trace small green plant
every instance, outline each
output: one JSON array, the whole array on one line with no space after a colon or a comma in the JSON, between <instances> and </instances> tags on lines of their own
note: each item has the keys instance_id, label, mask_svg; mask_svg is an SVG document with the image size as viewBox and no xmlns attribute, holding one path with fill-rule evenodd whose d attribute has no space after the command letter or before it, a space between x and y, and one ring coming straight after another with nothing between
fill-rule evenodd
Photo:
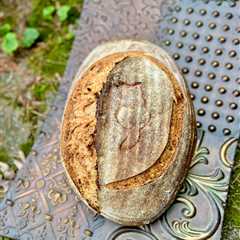
<instances>
[{"instance_id":1,"label":"small green plant","mask_svg":"<svg viewBox=\"0 0 240 240\"><path fill-rule=\"evenodd\" d=\"M19 42L18 42L16 34L12 32L9 32L5 35L4 35L1 47L2 47L2 49L5 53L10 55L13 54L14 51L16 51L19 45Z\"/></svg>"},{"instance_id":2,"label":"small green plant","mask_svg":"<svg viewBox=\"0 0 240 240\"><path fill-rule=\"evenodd\" d=\"M26 30L24 32L23 36L23 40L22 42L24 47L28 48L32 46L38 38L40 35L37 29L35 28L26 28Z\"/></svg>"},{"instance_id":3,"label":"small green plant","mask_svg":"<svg viewBox=\"0 0 240 240\"><path fill-rule=\"evenodd\" d=\"M68 18L69 12L71 8L69 5L65 5L60 7L57 9L57 14L59 18L60 21L63 22Z\"/></svg>"},{"instance_id":4,"label":"small green plant","mask_svg":"<svg viewBox=\"0 0 240 240\"><path fill-rule=\"evenodd\" d=\"M6 34L11 31L12 28L10 24L8 23L6 23L1 26L0 27L0 36L4 36Z\"/></svg>"},{"instance_id":5,"label":"small green plant","mask_svg":"<svg viewBox=\"0 0 240 240\"><path fill-rule=\"evenodd\" d=\"M51 5L46 7L45 7L42 12L43 18L43 19L47 20L51 20L53 19L53 15L55 11L55 7Z\"/></svg>"},{"instance_id":6,"label":"small green plant","mask_svg":"<svg viewBox=\"0 0 240 240\"><path fill-rule=\"evenodd\" d=\"M1 47L4 53L11 55L18 49L19 45L19 41L18 41L16 33L12 32L8 32L11 28L12 27L8 24L4 24L0 29L0 33L6 32L2 39L2 42ZM32 46L36 41L40 35L40 34L36 28L31 28L29 27L24 31L23 36L22 43L21 43L23 47L28 48Z\"/></svg>"}]
</instances>

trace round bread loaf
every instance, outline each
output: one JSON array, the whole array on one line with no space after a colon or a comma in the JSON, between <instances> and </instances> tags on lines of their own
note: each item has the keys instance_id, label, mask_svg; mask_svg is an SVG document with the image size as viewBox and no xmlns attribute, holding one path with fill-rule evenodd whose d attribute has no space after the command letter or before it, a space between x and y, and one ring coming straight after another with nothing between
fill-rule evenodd
<instances>
[{"instance_id":1,"label":"round bread loaf","mask_svg":"<svg viewBox=\"0 0 240 240\"><path fill-rule=\"evenodd\" d=\"M66 172L76 191L90 208L111 220L126 225L143 225L151 222L164 212L174 199L183 181L191 161L196 141L195 118L193 108L185 82L173 61L165 51L152 43L142 41L122 40L103 44L94 49L84 61L77 74L68 97L64 113L61 132L61 152Z\"/></svg>"}]
</instances>

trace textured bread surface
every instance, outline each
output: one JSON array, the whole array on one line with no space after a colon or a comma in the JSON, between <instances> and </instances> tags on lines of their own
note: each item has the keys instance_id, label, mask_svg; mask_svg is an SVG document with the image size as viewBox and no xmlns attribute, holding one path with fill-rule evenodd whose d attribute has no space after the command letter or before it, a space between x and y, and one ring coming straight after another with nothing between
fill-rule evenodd
<instances>
[{"instance_id":1,"label":"textured bread surface","mask_svg":"<svg viewBox=\"0 0 240 240\"><path fill-rule=\"evenodd\" d=\"M195 143L195 131L194 127L195 121L192 107L184 81L175 66L169 67L171 60L164 51L156 52L159 48L149 43L125 40L119 43L112 43L101 46L87 58L80 69L68 98L63 119L61 139L61 152L67 172L74 183L74 187L88 206L113 221L128 225L141 225L153 220L163 212L173 199L183 180L190 162ZM117 50L122 43L122 49Z\"/></svg>"}]
</instances>

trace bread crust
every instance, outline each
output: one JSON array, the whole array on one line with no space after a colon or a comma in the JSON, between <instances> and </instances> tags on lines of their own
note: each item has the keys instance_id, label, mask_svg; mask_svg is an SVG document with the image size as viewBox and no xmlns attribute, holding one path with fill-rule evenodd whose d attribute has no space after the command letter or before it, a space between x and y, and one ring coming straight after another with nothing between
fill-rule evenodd
<instances>
[{"instance_id":1,"label":"bread crust","mask_svg":"<svg viewBox=\"0 0 240 240\"><path fill-rule=\"evenodd\" d=\"M173 61L164 50L148 42L127 40L107 43L98 47L88 56L77 74L68 98L63 117L60 146L62 158L68 177L76 192L90 208L111 220L121 224L134 226L149 223L161 215L174 200L187 172L195 148L196 142L195 115L186 84ZM109 82L108 77L119 62L124 62L128 58L137 58L146 60L163 71L171 83L174 90L171 123L166 145L156 161L147 161L138 168L124 173L125 167L121 168L121 164L117 167L109 165L112 159L117 159L110 157L107 161L103 154L104 144L110 144L105 138L106 134L103 130L106 123L99 118L99 112L102 116L113 108L100 108L99 104L108 103L110 90L105 87ZM91 88L90 95L87 91ZM76 128L81 129L76 133ZM114 175L114 170L119 171ZM130 165L132 160L128 160Z\"/></svg>"}]
</instances>

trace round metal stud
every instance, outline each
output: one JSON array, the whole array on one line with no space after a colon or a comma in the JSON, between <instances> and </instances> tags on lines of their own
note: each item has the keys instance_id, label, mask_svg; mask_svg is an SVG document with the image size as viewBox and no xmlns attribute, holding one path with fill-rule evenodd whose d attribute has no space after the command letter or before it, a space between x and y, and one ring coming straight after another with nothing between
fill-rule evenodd
<instances>
[{"instance_id":1,"label":"round metal stud","mask_svg":"<svg viewBox=\"0 0 240 240\"><path fill-rule=\"evenodd\" d=\"M197 121L196 124L197 128L201 128L202 126L201 122Z\"/></svg>"},{"instance_id":2,"label":"round metal stud","mask_svg":"<svg viewBox=\"0 0 240 240\"><path fill-rule=\"evenodd\" d=\"M221 14L219 12L215 10L215 11L212 12L212 15L213 17L217 17Z\"/></svg>"},{"instance_id":3,"label":"round metal stud","mask_svg":"<svg viewBox=\"0 0 240 240\"><path fill-rule=\"evenodd\" d=\"M14 206L14 202L10 199L6 199L6 204L11 207Z\"/></svg>"},{"instance_id":4,"label":"round metal stud","mask_svg":"<svg viewBox=\"0 0 240 240\"><path fill-rule=\"evenodd\" d=\"M226 120L229 124L230 123L234 121L234 117L232 115L228 115L227 117L226 115Z\"/></svg>"},{"instance_id":5,"label":"round metal stud","mask_svg":"<svg viewBox=\"0 0 240 240\"><path fill-rule=\"evenodd\" d=\"M204 9L200 9L199 12L202 16L206 14L208 12Z\"/></svg>"},{"instance_id":6,"label":"round metal stud","mask_svg":"<svg viewBox=\"0 0 240 240\"><path fill-rule=\"evenodd\" d=\"M197 114L200 116L204 116L206 112L205 111L205 110L201 108L202 109L198 109Z\"/></svg>"},{"instance_id":7,"label":"round metal stud","mask_svg":"<svg viewBox=\"0 0 240 240\"><path fill-rule=\"evenodd\" d=\"M229 25L225 24L223 27L223 30L226 31L230 30L230 29Z\"/></svg>"},{"instance_id":8,"label":"round metal stud","mask_svg":"<svg viewBox=\"0 0 240 240\"><path fill-rule=\"evenodd\" d=\"M187 36L187 32L185 31L181 31L180 34L181 37L186 37Z\"/></svg>"},{"instance_id":9,"label":"round metal stud","mask_svg":"<svg viewBox=\"0 0 240 240\"><path fill-rule=\"evenodd\" d=\"M219 66L219 62L217 61L213 61L212 60L211 65L215 68Z\"/></svg>"},{"instance_id":10,"label":"round metal stud","mask_svg":"<svg viewBox=\"0 0 240 240\"><path fill-rule=\"evenodd\" d=\"M219 42L221 43L225 43L226 42L226 38L222 36L221 35L218 39Z\"/></svg>"},{"instance_id":11,"label":"round metal stud","mask_svg":"<svg viewBox=\"0 0 240 240\"><path fill-rule=\"evenodd\" d=\"M240 43L240 39L236 38L237 39L233 39L232 43L235 45L239 45Z\"/></svg>"},{"instance_id":12,"label":"round metal stud","mask_svg":"<svg viewBox=\"0 0 240 240\"><path fill-rule=\"evenodd\" d=\"M43 137L47 137L47 132L43 131L44 130L40 130L40 135Z\"/></svg>"},{"instance_id":13,"label":"round metal stud","mask_svg":"<svg viewBox=\"0 0 240 240\"><path fill-rule=\"evenodd\" d=\"M189 69L185 67L183 68L182 69L182 73L184 74L188 74L189 73Z\"/></svg>"},{"instance_id":14,"label":"round metal stud","mask_svg":"<svg viewBox=\"0 0 240 240\"><path fill-rule=\"evenodd\" d=\"M217 112L213 112L211 115L213 119L218 119L220 116L221 115Z\"/></svg>"},{"instance_id":15,"label":"round metal stud","mask_svg":"<svg viewBox=\"0 0 240 240\"><path fill-rule=\"evenodd\" d=\"M236 82L240 85L240 77L238 78L236 78Z\"/></svg>"},{"instance_id":16,"label":"round metal stud","mask_svg":"<svg viewBox=\"0 0 240 240\"><path fill-rule=\"evenodd\" d=\"M216 126L214 125L210 125L209 124L208 129L210 132L215 132L216 130Z\"/></svg>"},{"instance_id":17,"label":"round metal stud","mask_svg":"<svg viewBox=\"0 0 240 240\"><path fill-rule=\"evenodd\" d=\"M226 69L231 70L233 68L233 64L231 63L226 63L225 65Z\"/></svg>"},{"instance_id":18,"label":"round metal stud","mask_svg":"<svg viewBox=\"0 0 240 240\"><path fill-rule=\"evenodd\" d=\"M228 55L231 57L235 57L237 54L237 52L233 50L229 51Z\"/></svg>"},{"instance_id":19,"label":"round metal stud","mask_svg":"<svg viewBox=\"0 0 240 240\"><path fill-rule=\"evenodd\" d=\"M233 97L239 97L240 95L240 91L239 90L235 90L231 93L235 96Z\"/></svg>"},{"instance_id":20,"label":"round metal stud","mask_svg":"<svg viewBox=\"0 0 240 240\"><path fill-rule=\"evenodd\" d=\"M208 25L210 29L215 29L216 28L216 24L215 23L211 23Z\"/></svg>"},{"instance_id":21,"label":"round metal stud","mask_svg":"<svg viewBox=\"0 0 240 240\"><path fill-rule=\"evenodd\" d=\"M201 98L201 102L205 104L209 102L209 101L208 97L204 96Z\"/></svg>"},{"instance_id":22,"label":"round metal stud","mask_svg":"<svg viewBox=\"0 0 240 240\"><path fill-rule=\"evenodd\" d=\"M175 17L172 17L171 20L172 23L177 23L178 21L179 20Z\"/></svg>"},{"instance_id":23,"label":"round metal stud","mask_svg":"<svg viewBox=\"0 0 240 240\"><path fill-rule=\"evenodd\" d=\"M230 135L231 134L231 130L227 128L224 128L223 130L223 134L226 136Z\"/></svg>"},{"instance_id":24,"label":"round metal stud","mask_svg":"<svg viewBox=\"0 0 240 240\"><path fill-rule=\"evenodd\" d=\"M203 26L203 22L201 21L197 21L196 24L197 27L199 28Z\"/></svg>"},{"instance_id":25,"label":"round metal stud","mask_svg":"<svg viewBox=\"0 0 240 240\"><path fill-rule=\"evenodd\" d=\"M237 27L236 30L237 33L240 33L240 27Z\"/></svg>"},{"instance_id":26,"label":"round metal stud","mask_svg":"<svg viewBox=\"0 0 240 240\"><path fill-rule=\"evenodd\" d=\"M169 40L167 40L164 42L166 46L170 46L171 45L171 41Z\"/></svg>"},{"instance_id":27,"label":"round metal stud","mask_svg":"<svg viewBox=\"0 0 240 240\"><path fill-rule=\"evenodd\" d=\"M53 216L49 214L45 214L45 219L48 221L52 221L53 220Z\"/></svg>"},{"instance_id":28,"label":"round metal stud","mask_svg":"<svg viewBox=\"0 0 240 240\"><path fill-rule=\"evenodd\" d=\"M37 156L38 154L39 153L35 150L33 148L31 152L33 156Z\"/></svg>"},{"instance_id":29,"label":"round metal stud","mask_svg":"<svg viewBox=\"0 0 240 240\"><path fill-rule=\"evenodd\" d=\"M175 45L179 48L182 48L184 46L182 42L179 42Z\"/></svg>"},{"instance_id":30,"label":"round metal stud","mask_svg":"<svg viewBox=\"0 0 240 240\"><path fill-rule=\"evenodd\" d=\"M192 51L196 50L196 46L193 44L192 44L189 46L189 50Z\"/></svg>"},{"instance_id":31,"label":"round metal stud","mask_svg":"<svg viewBox=\"0 0 240 240\"><path fill-rule=\"evenodd\" d=\"M221 55L223 52L223 50L221 49L216 49L215 52L216 55Z\"/></svg>"},{"instance_id":32,"label":"round metal stud","mask_svg":"<svg viewBox=\"0 0 240 240\"><path fill-rule=\"evenodd\" d=\"M187 12L188 14L192 14L194 11L194 9L192 8L187 8Z\"/></svg>"},{"instance_id":33,"label":"round metal stud","mask_svg":"<svg viewBox=\"0 0 240 240\"><path fill-rule=\"evenodd\" d=\"M206 85L205 85L204 89L209 92L210 91L212 90L212 86L208 84Z\"/></svg>"},{"instance_id":34,"label":"round metal stud","mask_svg":"<svg viewBox=\"0 0 240 240\"><path fill-rule=\"evenodd\" d=\"M189 63L193 61L191 60L193 60L191 56L186 56L185 59L186 62Z\"/></svg>"},{"instance_id":35,"label":"round metal stud","mask_svg":"<svg viewBox=\"0 0 240 240\"><path fill-rule=\"evenodd\" d=\"M195 32L195 33L192 34L192 35L195 40L199 38L201 36L199 34Z\"/></svg>"},{"instance_id":36,"label":"round metal stud","mask_svg":"<svg viewBox=\"0 0 240 240\"><path fill-rule=\"evenodd\" d=\"M202 75L202 71L198 70L196 70L194 74L196 77L200 77Z\"/></svg>"},{"instance_id":37,"label":"round metal stud","mask_svg":"<svg viewBox=\"0 0 240 240\"><path fill-rule=\"evenodd\" d=\"M233 14L229 12L225 14L225 17L228 19L232 19L233 18Z\"/></svg>"},{"instance_id":38,"label":"round metal stud","mask_svg":"<svg viewBox=\"0 0 240 240\"><path fill-rule=\"evenodd\" d=\"M202 50L203 53L208 53L209 52L209 48L207 47L203 47Z\"/></svg>"},{"instance_id":39,"label":"round metal stud","mask_svg":"<svg viewBox=\"0 0 240 240\"><path fill-rule=\"evenodd\" d=\"M191 100L195 100L195 95L194 94L190 94L190 96Z\"/></svg>"},{"instance_id":40,"label":"round metal stud","mask_svg":"<svg viewBox=\"0 0 240 240\"><path fill-rule=\"evenodd\" d=\"M233 110L237 109L238 105L235 103L233 102L229 104L229 107Z\"/></svg>"},{"instance_id":41,"label":"round metal stud","mask_svg":"<svg viewBox=\"0 0 240 240\"><path fill-rule=\"evenodd\" d=\"M55 105L52 105L51 108L53 111L57 111L58 109L59 108Z\"/></svg>"},{"instance_id":42,"label":"round metal stud","mask_svg":"<svg viewBox=\"0 0 240 240\"><path fill-rule=\"evenodd\" d=\"M215 79L216 76L215 73L211 72L212 73L208 73L208 78L211 80Z\"/></svg>"},{"instance_id":43,"label":"round metal stud","mask_svg":"<svg viewBox=\"0 0 240 240\"><path fill-rule=\"evenodd\" d=\"M235 7L236 6L236 2L234 1L230 1L229 4L230 7Z\"/></svg>"},{"instance_id":44,"label":"round metal stud","mask_svg":"<svg viewBox=\"0 0 240 240\"><path fill-rule=\"evenodd\" d=\"M218 108L219 107L223 106L223 101L219 99L215 101L215 104Z\"/></svg>"},{"instance_id":45,"label":"round metal stud","mask_svg":"<svg viewBox=\"0 0 240 240\"><path fill-rule=\"evenodd\" d=\"M208 34L205 38L205 40L209 42L210 41L213 39L213 36L209 34L209 36Z\"/></svg>"},{"instance_id":46,"label":"round metal stud","mask_svg":"<svg viewBox=\"0 0 240 240\"><path fill-rule=\"evenodd\" d=\"M226 93L226 89L224 87L220 87L218 90L220 94L225 94Z\"/></svg>"},{"instance_id":47,"label":"round metal stud","mask_svg":"<svg viewBox=\"0 0 240 240\"><path fill-rule=\"evenodd\" d=\"M180 54L176 53L174 53L173 56L174 59L177 60L180 58Z\"/></svg>"},{"instance_id":48,"label":"round metal stud","mask_svg":"<svg viewBox=\"0 0 240 240\"><path fill-rule=\"evenodd\" d=\"M226 75L223 75L222 78L222 80L226 82L230 80L230 77Z\"/></svg>"},{"instance_id":49,"label":"round metal stud","mask_svg":"<svg viewBox=\"0 0 240 240\"><path fill-rule=\"evenodd\" d=\"M201 58L198 60L199 65L204 65L206 63L205 59Z\"/></svg>"},{"instance_id":50,"label":"round metal stud","mask_svg":"<svg viewBox=\"0 0 240 240\"><path fill-rule=\"evenodd\" d=\"M84 229L84 235L88 237L92 237L93 236L93 232L89 229Z\"/></svg>"},{"instance_id":51,"label":"round metal stud","mask_svg":"<svg viewBox=\"0 0 240 240\"><path fill-rule=\"evenodd\" d=\"M181 7L179 6L175 6L175 10L176 12L180 12L181 11Z\"/></svg>"},{"instance_id":52,"label":"round metal stud","mask_svg":"<svg viewBox=\"0 0 240 240\"><path fill-rule=\"evenodd\" d=\"M187 25L186 26L190 24L192 22L188 19L184 19L183 23L185 24L183 25Z\"/></svg>"},{"instance_id":53,"label":"round metal stud","mask_svg":"<svg viewBox=\"0 0 240 240\"><path fill-rule=\"evenodd\" d=\"M199 87L199 83L197 82L192 82L191 85L192 88L197 89Z\"/></svg>"},{"instance_id":54,"label":"round metal stud","mask_svg":"<svg viewBox=\"0 0 240 240\"><path fill-rule=\"evenodd\" d=\"M172 35L176 32L172 29L168 29L168 31L167 31L169 35Z\"/></svg>"}]
</instances>

